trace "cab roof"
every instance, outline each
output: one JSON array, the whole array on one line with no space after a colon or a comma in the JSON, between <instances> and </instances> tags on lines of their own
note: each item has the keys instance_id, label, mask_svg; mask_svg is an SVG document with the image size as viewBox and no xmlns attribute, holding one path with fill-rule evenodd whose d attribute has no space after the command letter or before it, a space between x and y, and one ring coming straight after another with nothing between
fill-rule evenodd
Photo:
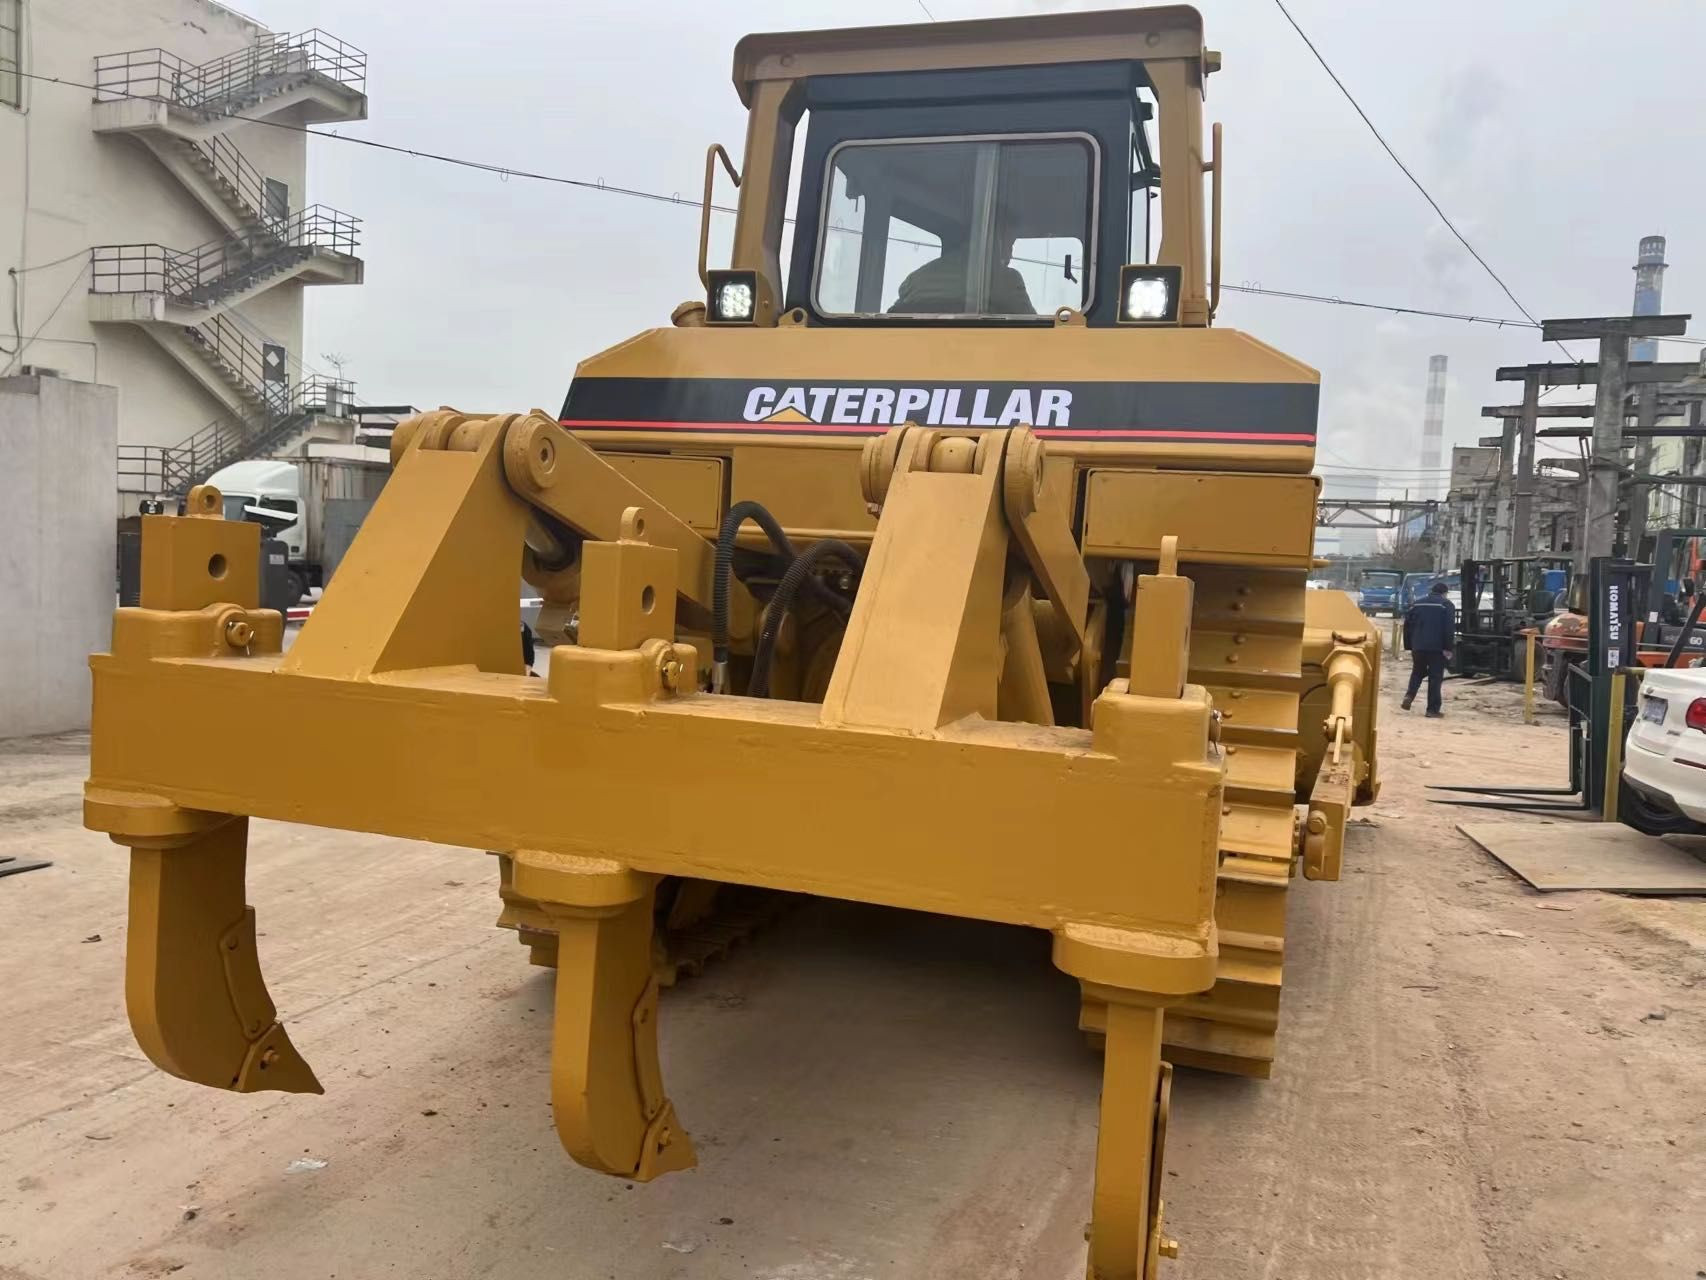
<instances>
[{"instance_id":1,"label":"cab roof","mask_svg":"<svg viewBox=\"0 0 1706 1280\"><path fill-rule=\"evenodd\" d=\"M761 81L802 79L817 76L1184 58L1203 60L1205 72L1218 68L1220 55L1203 50L1202 21L1198 10L1186 4L1134 9L1110 10L747 35L735 47L733 78L743 104L750 106L754 86Z\"/></svg>"}]
</instances>

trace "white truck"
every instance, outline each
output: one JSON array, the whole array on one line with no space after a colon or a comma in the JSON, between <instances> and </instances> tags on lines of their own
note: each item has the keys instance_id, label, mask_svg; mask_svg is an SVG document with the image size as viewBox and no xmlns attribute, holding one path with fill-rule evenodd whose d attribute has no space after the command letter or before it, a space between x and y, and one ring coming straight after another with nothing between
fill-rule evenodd
<instances>
[{"instance_id":1,"label":"white truck","mask_svg":"<svg viewBox=\"0 0 1706 1280\"><path fill-rule=\"evenodd\" d=\"M226 519L248 519L262 525L266 536L286 542L290 578L290 603L294 605L328 580L390 473L390 450L359 444L312 443L302 455L242 460L221 469L207 478L224 495Z\"/></svg>"}]
</instances>

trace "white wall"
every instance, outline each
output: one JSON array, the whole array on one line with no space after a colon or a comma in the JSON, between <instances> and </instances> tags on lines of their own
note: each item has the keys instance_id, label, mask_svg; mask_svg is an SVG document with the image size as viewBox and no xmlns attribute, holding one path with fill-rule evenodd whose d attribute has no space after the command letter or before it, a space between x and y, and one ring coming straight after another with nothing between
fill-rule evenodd
<instances>
[{"instance_id":1,"label":"white wall","mask_svg":"<svg viewBox=\"0 0 1706 1280\"><path fill-rule=\"evenodd\" d=\"M11 286L4 269L41 267L19 276L24 337L42 331L19 357L0 353L0 374L29 363L118 387L118 438L125 444L175 445L223 413L222 406L148 337L128 325L91 325L87 318L87 250L94 245L157 243L186 250L220 236L223 229L136 139L97 135L92 129L92 94L82 89L25 79L21 110L0 106L0 347L14 348ZM160 47L196 64L242 48L264 30L257 24L206 0L25 0L24 71L91 84L96 55ZM234 127L226 136L261 173L289 183L293 207L305 206L306 136L251 123ZM288 282L246 303L241 312L299 360L303 328L302 285ZM68 255L78 255L57 266L41 266Z\"/></svg>"},{"instance_id":2,"label":"white wall","mask_svg":"<svg viewBox=\"0 0 1706 1280\"><path fill-rule=\"evenodd\" d=\"M88 726L90 697L87 656L108 647L115 604L116 494L112 479L116 464L116 389L53 378L0 377L0 738L65 731Z\"/></svg>"}]
</instances>

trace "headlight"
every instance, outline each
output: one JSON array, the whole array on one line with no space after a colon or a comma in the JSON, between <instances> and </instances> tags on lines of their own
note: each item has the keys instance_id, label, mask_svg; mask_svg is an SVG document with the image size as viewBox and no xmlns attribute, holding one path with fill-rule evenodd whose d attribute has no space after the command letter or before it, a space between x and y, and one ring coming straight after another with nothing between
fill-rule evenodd
<instances>
[{"instance_id":1,"label":"headlight","mask_svg":"<svg viewBox=\"0 0 1706 1280\"><path fill-rule=\"evenodd\" d=\"M1125 310L1128 318L1136 320L1155 320L1163 318L1168 311L1170 292L1166 280L1149 277L1137 277L1128 282L1125 295Z\"/></svg>"},{"instance_id":2,"label":"headlight","mask_svg":"<svg viewBox=\"0 0 1706 1280\"><path fill-rule=\"evenodd\" d=\"M1127 265L1121 267L1118 318L1119 323L1157 325L1178 323L1179 297L1182 272L1178 266Z\"/></svg>"},{"instance_id":3,"label":"headlight","mask_svg":"<svg viewBox=\"0 0 1706 1280\"><path fill-rule=\"evenodd\" d=\"M757 292L755 272L747 270L721 270L708 272L708 320L713 323L743 324L754 322Z\"/></svg>"}]
</instances>

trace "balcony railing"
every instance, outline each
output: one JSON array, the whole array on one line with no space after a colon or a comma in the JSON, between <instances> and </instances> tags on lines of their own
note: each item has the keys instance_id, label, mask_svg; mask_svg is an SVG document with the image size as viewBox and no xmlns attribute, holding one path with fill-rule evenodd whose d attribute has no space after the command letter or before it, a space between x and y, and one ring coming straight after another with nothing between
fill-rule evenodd
<instances>
[{"instance_id":1,"label":"balcony railing","mask_svg":"<svg viewBox=\"0 0 1706 1280\"><path fill-rule=\"evenodd\" d=\"M201 64L193 64L162 48L152 48L98 56L95 61L96 102L138 98L157 100L190 110L214 111L263 89L269 81L310 73L364 93L367 57L363 51L318 29L295 34L268 33L242 49Z\"/></svg>"},{"instance_id":2,"label":"balcony railing","mask_svg":"<svg viewBox=\"0 0 1706 1280\"><path fill-rule=\"evenodd\" d=\"M353 257L359 243L360 219L316 204L280 220L269 219L193 249L179 250L156 244L106 245L93 248L91 292L102 294L161 293L186 305L200 305L246 287L255 277L287 260L298 261L319 251Z\"/></svg>"}]
</instances>

